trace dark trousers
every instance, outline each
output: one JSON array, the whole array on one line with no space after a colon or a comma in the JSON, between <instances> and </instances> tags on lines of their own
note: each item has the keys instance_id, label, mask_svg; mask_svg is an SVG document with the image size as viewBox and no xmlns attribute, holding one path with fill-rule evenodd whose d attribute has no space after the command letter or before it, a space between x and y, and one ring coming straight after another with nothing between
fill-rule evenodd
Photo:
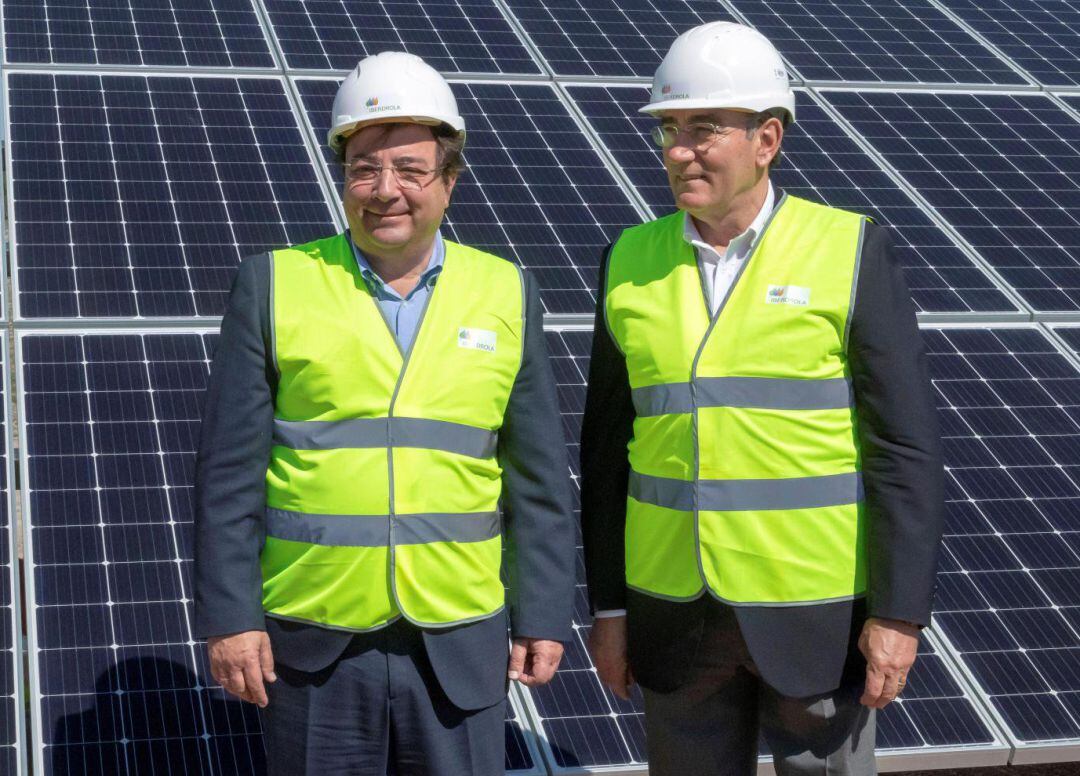
<instances>
[{"instance_id":1,"label":"dark trousers","mask_svg":"<svg viewBox=\"0 0 1080 776\"><path fill-rule=\"evenodd\" d=\"M387 772L403 776L502 776L505 762L504 703L469 713L456 707L446 698L427 658L420 630L401 619L385 629L355 636L343 654L327 668L312 674L276 665L277 681L269 686L269 705L262 712L269 776L386 776Z\"/></svg>"},{"instance_id":2,"label":"dark trousers","mask_svg":"<svg viewBox=\"0 0 1080 776\"><path fill-rule=\"evenodd\" d=\"M772 753L777 776L872 776L876 773L874 756L875 720L872 710L859 704L864 676L846 675L841 687L831 693L803 698L784 697L762 681L744 642L731 608L719 604L709 607L700 646L687 683L670 694L644 690L649 771L652 776L751 776L756 773L759 735L763 736Z\"/></svg>"}]
</instances>

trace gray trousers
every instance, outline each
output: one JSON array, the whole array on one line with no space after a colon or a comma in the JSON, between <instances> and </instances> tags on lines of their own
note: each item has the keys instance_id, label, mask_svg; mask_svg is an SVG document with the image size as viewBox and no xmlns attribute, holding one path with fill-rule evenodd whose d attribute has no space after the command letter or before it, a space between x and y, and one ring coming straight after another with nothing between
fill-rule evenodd
<instances>
[{"instance_id":1,"label":"gray trousers","mask_svg":"<svg viewBox=\"0 0 1080 776\"><path fill-rule=\"evenodd\" d=\"M269 705L261 712L269 776L457 776L503 776L505 759L504 702L478 711L463 711L448 701L430 665L420 631L402 619L385 629L355 636L341 657L321 672L307 673L276 665L277 681L268 686Z\"/></svg>"},{"instance_id":2,"label":"gray trousers","mask_svg":"<svg viewBox=\"0 0 1080 776\"><path fill-rule=\"evenodd\" d=\"M833 693L805 698L782 697L761 679L742 638L736 620L727 606L710 607L689 683L669 694L644 690L649 776L751 776L756 773L759 737L764 738L772 754L777 776L874 776L875 772L875 714L859 703L863 678L852 678Z\"/></svg>"}]
</instances>

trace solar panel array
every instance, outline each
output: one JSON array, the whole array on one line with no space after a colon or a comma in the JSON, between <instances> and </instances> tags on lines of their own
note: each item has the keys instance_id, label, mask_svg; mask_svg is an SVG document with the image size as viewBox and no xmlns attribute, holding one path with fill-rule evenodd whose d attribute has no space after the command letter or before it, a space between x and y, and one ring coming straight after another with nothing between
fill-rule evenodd
<instances>
[{"instance_id":1,"label":"solar panel array","mask_svg":"<svg viewBox=\"0 0 1080 776\"><path fill-rule=\"evenodd\" d=\"M440 4L413 0L152 0L1 0L6 208L12 305L0 311L14 333L13 423L3 414L0 528L0 774L25 772L27 751L36 774L135 773L260 774L265 762L256 713L215 686L190 626L192 467L214 330L240 258L341 230L341 173L323 143L337 82L363 55L395 49L419 54L449 78L468 128L467 164L443 228L448 237L513 259L539 280L574 480L600 254L624 227L672 211L660 154L647 137L652 119L639 113L653 71L677 34L704 21L727 19L756 25L777 44L797 85L797 124L789 129L774 182L788 192L870 215L889 228L921 319L945 437L949 505L936 615L904 696L879 716L878 750L887 769L1080 759L1080 336L1080 245L1080 12L1071 0L719 0L460 0ZM515 774L645 771L641 697L624 703L601 686L585 648L590 620L580 561L573 636L560 674L545 689L513 692L506 716L507 768ZM20 535L10 528L11 437L18 439ZM28 669L21 669L19 613L24 600ZM14 558L23 539L24 592ZM22 716L22 683L28 685L28 729Z\"/></svg>"}]
</instances>

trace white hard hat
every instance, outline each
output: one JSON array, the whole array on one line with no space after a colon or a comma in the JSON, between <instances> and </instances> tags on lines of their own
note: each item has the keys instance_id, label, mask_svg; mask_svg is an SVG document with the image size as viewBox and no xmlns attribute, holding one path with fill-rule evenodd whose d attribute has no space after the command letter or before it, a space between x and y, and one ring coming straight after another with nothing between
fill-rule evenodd
<instances>
[{"instance_id":1,"label":"white hard hat","mask_svg":"<svg viewBox=\"0 0 1080 776\"><path fill-rule=\"evenodd\" d=\"M327 138L329 147L339 155L348 136L363 123L379 120L395 119L433 125L444 123L459 133L465 132L464 120L459 114L454 96L449 85L439 73L419 57L405 52L382 52L362 59L340 85L333 104L331 126Z\"/></svg>"},{"instance_id":2,"label":"white hard hat","mask_svg":"<svg viewBox=\"0 0 1080 776\"><path fill-rule=\"evenodd\" d=\"M639 111L653 114L663 110L729 108L758 112L774 109L784 109L789 114L785 124L795 119L795 99L789 83L786 68L778 52L769 40L755 29L731 22L721 21L703 24L684 33L675 40L654 75L650 102Z\"/></svg>"}]
</instances>

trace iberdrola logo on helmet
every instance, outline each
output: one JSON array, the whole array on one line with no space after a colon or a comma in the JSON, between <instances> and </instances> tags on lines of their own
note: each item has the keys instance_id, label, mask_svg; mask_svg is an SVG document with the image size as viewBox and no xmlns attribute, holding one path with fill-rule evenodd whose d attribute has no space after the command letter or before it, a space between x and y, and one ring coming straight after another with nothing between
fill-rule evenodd
<instances>
[{"instance_id":1,"label":"iberdrola logo on helmet","mask_svg":"<svg viewBox=\"0 0 1080 776\"><path fill-rule=\"evenodd\" d=\"M371 108L378 106L379 101L377 96L369 97L365 103L365 106Z\"/></svg>"}]
</instances>

